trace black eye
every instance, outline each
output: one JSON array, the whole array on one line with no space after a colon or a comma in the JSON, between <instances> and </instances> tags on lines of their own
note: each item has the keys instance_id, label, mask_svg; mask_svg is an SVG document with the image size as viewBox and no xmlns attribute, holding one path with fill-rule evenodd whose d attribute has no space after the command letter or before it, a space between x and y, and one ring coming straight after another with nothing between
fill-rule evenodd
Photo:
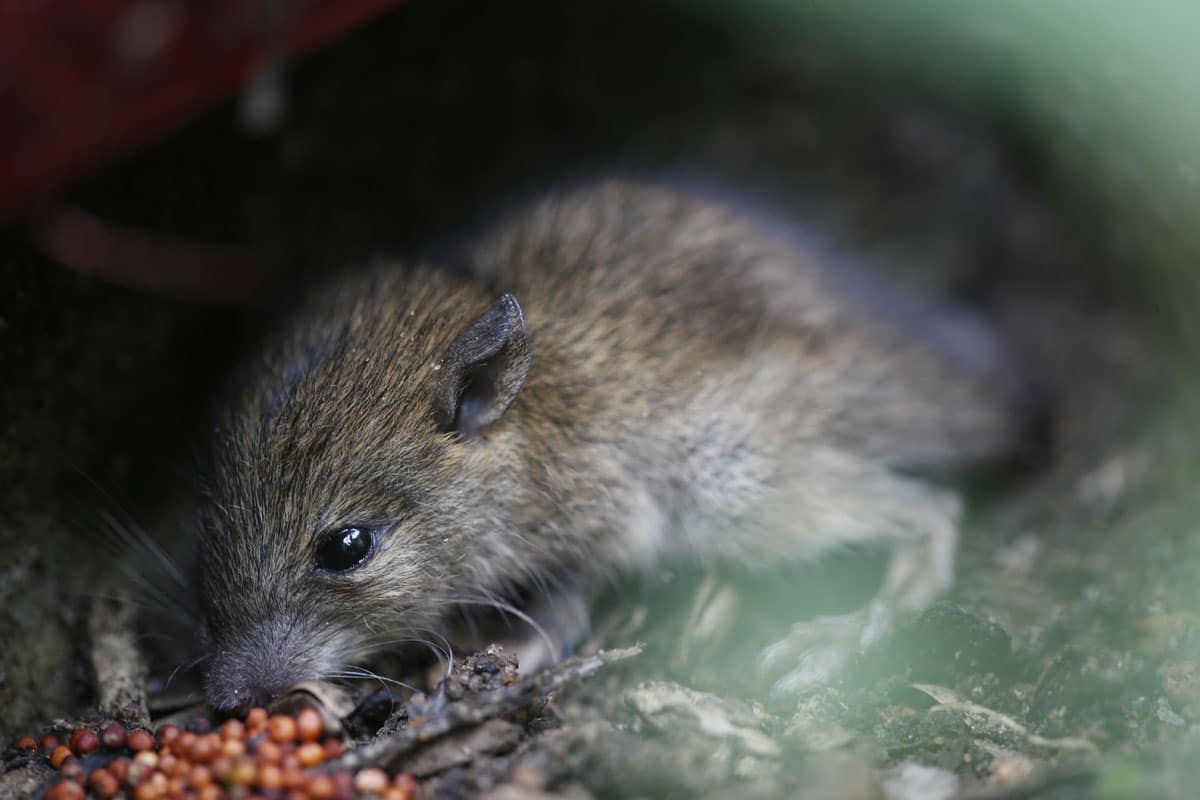
<instances>
[{"instance_id":1,"label":"black eye","mask_svg":"<svg viewBox=\"0 0 1200 800\"><path fill-rule=\"evenodd\" d=\"M316 559L318 568L332 572L346 571L358 566L367 560L372 553L374 544L374 535L368 530L355 527L347 527L323 534L317 544Z\"/></svg>"}]
</instances>

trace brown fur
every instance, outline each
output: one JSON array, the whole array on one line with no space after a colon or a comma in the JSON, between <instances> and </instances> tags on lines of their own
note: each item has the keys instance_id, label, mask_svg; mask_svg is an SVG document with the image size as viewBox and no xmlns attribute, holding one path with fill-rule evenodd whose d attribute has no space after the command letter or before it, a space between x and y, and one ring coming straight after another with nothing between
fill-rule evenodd
<instances>
[{"instance_id":1,"label":"brown fur","mask_svg":"<svg viewBox=\"0 0 1200 800\"><path fill-rule=\"evenodd\" d=\"M907 467L947 469L1004 457L1022 444L1024 419L1004 365L950 354L935 332L881 314L888 296L845 285L834 257L751 215L674 189L612 181L561 194L521 209L467 247L468 277L420 265L388 265L341 278L308 296L289 324L249 366L250 380L219 423L203 542L210 701L229 708L276 692L297 680L334 673L382 643L438 629L454 604L503 597L519 587L537 586L550 596L588 590L596 579L665 557L734 558L753 564L807 558L832 545L879 537L895 542L897 554L878 602L814 646L807 628L767 654L768 662L792 661L797 681L820 678L840 657L805 661L809 650L845 651L887 631L893 612L922 607L948 584L958 512L956 497L896 472ZM475 438L439 427L434 405L441 363L454 338L508 291L523 310L533 364L511 408ZM317 574L312 543L321 532L350 524L373 524L382 531L377 555L346 574Z\"/></svg>"}]
</instances>

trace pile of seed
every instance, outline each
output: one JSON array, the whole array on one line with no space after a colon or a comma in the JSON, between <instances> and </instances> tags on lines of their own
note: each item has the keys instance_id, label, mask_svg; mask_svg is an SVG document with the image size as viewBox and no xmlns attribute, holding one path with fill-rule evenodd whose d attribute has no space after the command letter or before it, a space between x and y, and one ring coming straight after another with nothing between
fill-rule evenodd
<instances>
[{"instance_id":1,"label":"pile of seed","mask_svg":"<svg viewBox=\"0 0 1200 800\"><path fill-rule=\"evenodd\" d=\"M391 800L411 800L416 790L416 780L404 773L391 778L382 769L370 768L354 773L305 771L343 754L342 741L326 736L320 713L309 708L294 715L269 715L265 709L255 707L243 721L230 719L214 730L206 720L196 719L184 729L172 724L162 725L154 735L143 729L130 730L115 721L99 731L83 727L72 731L66 743L51 733L38 740L27 735L15 741L15 749L42 755L62 777L46 791L45 800L82 800L86 795L103 800L123 796L139 800L214 800L233 797L245 800L349 800L366 795Z\"/></svg>"}]
</instances>

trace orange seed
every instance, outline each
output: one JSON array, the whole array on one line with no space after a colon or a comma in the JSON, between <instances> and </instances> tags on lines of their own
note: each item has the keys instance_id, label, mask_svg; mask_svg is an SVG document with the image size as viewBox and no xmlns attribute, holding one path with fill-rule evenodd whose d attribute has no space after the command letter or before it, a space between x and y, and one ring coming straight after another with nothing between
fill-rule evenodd
<instances>
[{"instance_id":1,"label":"orange seed","mask_svg":"<svg viewBox=\"0 0 1200 800\"><path fill-rule=\"evenodd\" d=\"M72 755L70 747L63 745L58 745L53 751L50 757L50 765L56 769L60 769L65 760Z\"/></svg>"},{"instance_id":2,"label":"orange seed","mask_svg":"<svg viewBox=\"0 0 1200 800\"><path fill-rule=\"evenodd\" d=\"M83 800L84 796L84 788L74 781L63 780L51 786L47 791L45 795L45 800Z\"/></svg>"},{"instance_id":3,"label":"orange seed","mask_svg":"<svg viewBox=\"0 0 1200 800\"><path fill-rule=\"evenodd\" d=\"M305 708L299 712L296 718L297 735L302 742L312 742L320 738L324 727L320 714L315 709Z\"/></svg>"},{"instance_id":4,"label":"orange seed","mask_svg":"<svg viewBox=\"0 0 1200 800\"><path fill-rule=\"evenodd\" d=\"M296 720L292 717L287 715L276 715L271 717L267 725L268 736L273 740L277 742L287 742L292 741L296 738L297 732Z\"/></svg>"},{"instance_id":5,"label":"orange seed","mask_svg":"<svg viewBox=\"0 0 1200 800\"><path fill-rule=\"evenodd\" d=\"M297 749L296 754L300 764L304 767L312 767L321 763L324 759L325 755L323 747L318 743L314 741L309 741L302 745Z\"/></svg>"},{"instance_id":6,"label":"orange seed","mask_svg":"<svg viewBox=\"0 0 1200 800\"><path fill-rule=\"evenodd\" d=\"M131 750L138 752L150 751L155 745L154 739L147 731L138 729L128 734L127 741L127 747Z\"/></svg>"},{"instance_id":7,"label":"orange seed","mask_svg":"<svg viewBox=\"0 0 1200 800\"><path fill-rule=\"evenodd\" d=\"M387 774L384 770L377 768L367 768L358 772L355 777L354 786L361 793L379 794L388 787L389 782Z\"/></svg>"}]
</instances>

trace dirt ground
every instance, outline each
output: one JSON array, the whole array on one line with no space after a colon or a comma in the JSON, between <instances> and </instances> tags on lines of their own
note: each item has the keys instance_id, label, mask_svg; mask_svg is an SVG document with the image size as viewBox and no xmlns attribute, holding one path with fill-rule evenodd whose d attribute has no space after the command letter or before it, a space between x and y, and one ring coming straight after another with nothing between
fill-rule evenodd
<instances>
[{"instance_id":1,"label":"dirt ground","mask_svg":"<svg viewBox=\"0 0 1200 800\"><path fill-rule=\"evenodd\" d=\"M870 261L923 288L980 295L1055 390L1057 439L1051 464L978 491L952 594L878 650L861 655L839 682L795 697L775 697L756 667L758 653L799 618L851 606L869 596L882 562L876 553L847 554L776 575L678 569L616 586L597 612L589 651L645 643L641 654L597 669L581 684L534 693L486 718L510 725L472 761L430 767L426 785L440 796L645 796L1052 798L1188 797L1200 770L1200 544L1196 531L1186 342L1165 326L1135 232L1124 231L1011 120L971 118L901 86L865 84L816 42L780 51L652 3L583 11L541 1L483 7L460 0L417 1L300 65L285 77L285 120L271 134L245 134L236 102L217 109L168 140L82 182L70 199L107 219L200 241L245 244L281 265L279 291L313 271L379 252L408 252L477 218L500 200L549 182L608 170L710 174L764 197ZM179 554L193 458L221 381L244 341L272 308L218 309L141 294L79 277L46 259L22 230L0 235L0 555L0 735L6 739L76 715L95 701L86 624L89 609L122 586L122 550L106 518L138 523ZM161 684L175 654L146 639L152 669Z\"/></svg>"}]
</instances>

